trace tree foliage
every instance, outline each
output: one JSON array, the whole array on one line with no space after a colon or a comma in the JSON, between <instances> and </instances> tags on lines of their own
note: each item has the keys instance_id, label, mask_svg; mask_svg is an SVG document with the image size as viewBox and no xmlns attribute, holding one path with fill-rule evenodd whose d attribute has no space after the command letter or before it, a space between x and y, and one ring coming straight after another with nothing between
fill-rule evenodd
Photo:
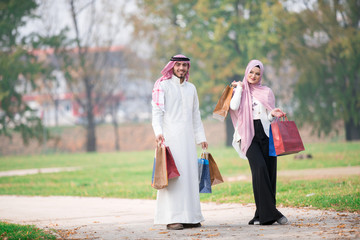
<instances>
[{"instance_id":1,"label":"tree foliage","mask_svg":"<svg viewBox=\"0 0 360 240\"><path fill-rule=\"evenodd\" d=\"M291 60L291 64L299 71L299 79L294 91L297 120L302 123L309 123L318 134L323 133L327 134L336 128L336 124L342 119L345 124L346 140L360 140L360 28L360 2L356 0L341 1L337 0L318 0L311 4L305 4L305 9L298 12L289 12L283 15L282 23L279 32L284 40L282 47L283 57Z\"/></svg>"},{"instance_id":2,"label":"tree foliage","mask_svg":"<svg viewBox=\"0 0 360 240\"><path fill-rule=\"evenodd\" d=\"M81 124L86 130L86 151L94 153L97 149L97 141L96 130L97 124L102 122L102 118L106 113L104 109L112 107L113 123L115 130L114 132L116 140L115 145L119 151L118 138L118 124L116 115L121 97L120 86L121 78L125 78L129 76L135 65L133 62L137 60L132 53L126 47L114 46L115 40L119 33L122 26L119 20L126 13L122 12L128 3L115 2L106 0L102 1L89 1L71 0L66 2L65 6L69 9L72 24L62 31L56 36L49 38L48 45L52 47L53 51L48 55L48 62L52 68L59 70L64 76L69 93L72 93L74 100L81 110L81 121L77 122ZM86 23L82 22L82 17L86 14ZM51 87L52 83L51 79L45 84ZM50 24L49 29L56 29L56 26ZM75 36L73 38L69 32L73 32Z\"/></svg>"},{"instance_id":3,"label":"tree foliage","mask_svg":"<svg viewBox=\"0 0 360 240\"><path fill-rule=\"evenodd\" d=\"M181 1L175 0L158 2L139 0L138 4L142 12L135 16L135 33L142 37L147 36L152 43L155 49L157 76L170 56L179 53L183 53L191 58L192 69L190 77L192 82L198 86L198 90L202 112L205 116L211 114L220 95L227 84L234 80L241 80L248 62L252 59L258 59L268 64L268 55L278 48L279 39L272 21L282 10L282 6L278 1L272 0L263 1L257 0L219 0L209 1L205 0L189 1ZM230 118L227 118L227 144L230 144L233 130ZM264 84L269 85L269 81Z\"/></svg>"},{"instance_id":4,"label":"tree foliage","mask_svg":"<svg viewBox=\"0 0 360 240\"><path fill-rule=\"evenodd\" d=\"M19 32L19 28L25 25L26 18L30 18L34 17L32 13L37 7L36 1L30 0L26 1L16 0L5 0L0 2L0 105L0 135L11 137L12 130L21 133L24 143L28 143L29 139L34 137L41 141L44 135L44 130L39 117L34 115L32 109L24 103L22 97L28 88L36 89L36 85L35 78L41 74L46 74L47 70L37 61L36 56L32 55L30 51L33 43L31 36L20 37Z\"/></svg>"},{"instance_id":5,"label":"tree foliage","mask_svg":"<svg viewBox=\"0 0 360 240\"><path fill-rule=\"evenodd\" d=\"M181 1L175 0L158 2L139 0L138 4L143 12L136 15L135 32L140 36L148 36L155 49L155 55L160 63L156 67L159 72L170 56L180 52L184 53L192 58L192 65L191 78L194 83L199 86L199 95L207 101L202 102L203 109L208 113L212 111L217 99L226 85L233 80L240 80L247 64L250 60L256 58L268 63L267 55L272 52L279 42L271 21L282 9L282 5L277 1L259 1L221 0L209 1L205 0L189 1Z\"/></svg>"},{"instance_id":6,"label":"tree foliage","mask_svg":"<svg viewBox=\"0 0 360 240\"><path fill-rule=\"evenodd\" d=\"M168 60L168 56L181 52L192 58L191 81L202 87L198 88L203 113L211 113L215 103L225 85L232 80L240 80L248 61L255 58L263 61L266 67L270 65L276 68L275 76L265 75L265 85L276 84L275 96L280 92L282 98L292 98L292 103L288 110L294 113L299 124L307 123L312 126L314 131L327 134L335 129L340 120L344 122L347 140L360 139L360 82L359 78L360 54L360 36L359 32L360 4L358 0L277 1L237 0L157 1L137 0L141 13L133 18L136 36L148 37L155 50L155 68L157 77L161 68ZM297 6L289 11L288 6Z\"/></svg>"}]
</instances>

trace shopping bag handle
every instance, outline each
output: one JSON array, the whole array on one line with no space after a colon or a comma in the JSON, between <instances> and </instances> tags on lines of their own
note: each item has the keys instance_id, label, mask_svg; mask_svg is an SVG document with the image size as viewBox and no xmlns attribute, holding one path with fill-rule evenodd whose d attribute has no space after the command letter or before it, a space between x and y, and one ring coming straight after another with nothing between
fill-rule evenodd
<instances>
[{"instance_id":1,"label":"shopping bag handle","mask_svg":"<svg viewBox=\"0 0 360 240\"><path fill-rule=\"evenodd\" d=\"M208 152L206 150L208 149L204 148L206 149L202 149L202 151L200 155L200 159L203 155L207 160L208 158Z\"/></svg>"},{"instance_id":2,"label":"shopping bag handle","mask_svg":"<svg viewBox=\"0 0 360 240\"><path fill-rule=\"evenodd\" d=\"M232 82L228 83L227 86L229 86L231 88L235 88L232 86ZM235 81L237 80L232 80ZM239 81L240 81L240 80L239 79Z\"/></svg>"},{"instance_id":3,"label":"shopping bag handle","mask_svg":"<svg viewBox=\"0 0 360 240\"><path fill-rule=\"evenodd\" d=\"M284 117L276 118L275 122L276 121L289 121L286 115Z\"/></svg>"},{"instance_id":4,"label":"shopping bag handle","mask_svg":"<svg viewBox=\"0 0 360 240\"><path fill-rule=\"evenodd\" d=\"M165 145L163 140L160 141L156 144L160 147L162 145L166 146Z\"/></svg>"}]
</instances>

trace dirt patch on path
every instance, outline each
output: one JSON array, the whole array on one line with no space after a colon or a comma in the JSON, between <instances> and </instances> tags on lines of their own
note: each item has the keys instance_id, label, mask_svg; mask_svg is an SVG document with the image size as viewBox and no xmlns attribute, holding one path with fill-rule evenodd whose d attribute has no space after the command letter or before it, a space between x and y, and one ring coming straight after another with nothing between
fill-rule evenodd
<instances>
[{"instance_id":1,"label":"dirt patch on path","mask_svg":"<svg viewBox=\"0 0 360 240\"><path fill-rule=\"evenodd\" d=\"M178 231L167 231L164 225L153 225L155 200L123 199L67 197L34 197L12 196L0 196L0 206L1 220L21 224L33 224L44 229L57 229L60 236L64 239L162 239L246 239L359 239L360 215L356 213L342 213L331 211L314 210L303 208L277 208L288 217L290 223L286 225L275 224L270 226L251 225L247 224L254 214L255 208L254 204L227 204L201 203L203 213L205 220L201 228L189 229Z\"/></svg>"},{"instance_id":2,"label":"dirt patch on path","mask_svg":"<svg viewBox=\"0 0 360 240\"><path fill-rule=\"evenodd\" d=\"M325 179L334 178L355 175L360 176L360 166L355 166L351 167L344 167L326 168L312 169L292 170L278 171L277 176L279 178L283 178L293 180L304 180ZM238 181L251 181L251 174L247 175L241 175L230 177L225 178L225 181L231 182Z\"/></svg>"}]
</instances>

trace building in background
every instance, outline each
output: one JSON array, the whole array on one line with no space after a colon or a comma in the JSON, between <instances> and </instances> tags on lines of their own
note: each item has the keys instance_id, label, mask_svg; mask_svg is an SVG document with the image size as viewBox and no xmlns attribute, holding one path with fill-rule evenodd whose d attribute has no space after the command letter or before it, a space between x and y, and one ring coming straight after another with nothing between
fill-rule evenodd
<instances>
[{"instance_id":1,"label":"building in background","mask_svg":"<svg viewBox=\"0 0 360 240\"><path fill-rule=\"evenodd\" d=\"M101 74L101 78L96 81L111 82L109 94L103 94L102 98L104 99L101 104L95 104L93 111L97 123L111 123L116 118L117 122L138 122L149 121L151 117L151 95L153 83L148 79L150 79L146 62L137 58L137 66L141 66L141 73L136 69L131 69L127 63L128 59L124 47L112 47L108 49L100 48L90 48L89 53L106 55L107 59L101 70L107 74ZM23 99L33 111L28 113L42 118L44 126L62 126L80 124L85 124L86 118L85 111L75 98L85 99L85 91L70 91L69 86L65 78L64 73L57 69L52 72L54 79L50 81L45 81L42 79L37 80L38 88L34 89L25 80L20 78L16 91L25 92ZM37 50L34 52L40 60L54 63L56 60L51 49L45 50ZM94 103L95 99L100 96L94 96Z\"/></svg>"}]
</instances>

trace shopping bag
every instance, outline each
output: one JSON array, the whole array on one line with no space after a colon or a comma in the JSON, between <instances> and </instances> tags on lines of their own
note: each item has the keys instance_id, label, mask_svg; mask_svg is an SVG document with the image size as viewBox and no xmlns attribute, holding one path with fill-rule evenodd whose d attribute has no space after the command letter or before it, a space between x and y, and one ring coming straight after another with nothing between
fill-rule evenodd
<instances>
[{"instance_id":1,"label":"shopping bag","mask_svg":"<svg viewBox=\"0 0 360 240\"><path fill-rule=\"evenodd\" d=\"M220 172L216 163L214 159L211 154L212 153L205 152L207 153L202 153L202 157L208 160L209 162L210 175L211 181L211 185L214 185L219 184L224 182Z\"/></svg>"},{"instance_id":2,"label":"shopping bag","mask_svg":"<svg viewBox=\"0 0 360 240\"><path fill-rule=\"evenodd\" d=\"M155 155L153 167L152 182L151 186L156 189L162 189L166 187L167 187L168 183L167 169L166 158L166 150L165 145L161 144L158 144L155 150Z\"/></svg>"},{"instance_id":3,"label":"shopping bag","mask_svg":"<svg viewBox=\"0 0 360 240\"><path fill-rule=\"evenodd\" d=\"M180 176L180 174L177 168L173 157L169 147L167 146L165 146L166 154L167 173L168 179L171 179Z\"/></svg>"},{"instance_id":4,"label":"shopping bag","mask_svg":"<svg viewBox=\"0 0 360 240\"><path fill-rule=\"evenodd\" d=\"M210 193L212 192L211 187L211 183L209 165L209 161L206 159L200 157L198 160L198 164L199 182L199 192L202 193Z\"/></svg>"},{"instance_id":5,"label":"shopping bag","mask_svg":"<svg viewBox=\"0 0 360 240\"><path fill-rule=\"evenodd\" d=\"M278 156L296 153L305 150L303 143L296 125L294 121L288 121L287 117L281 121L276 121L272 123L271 124L272 136L274 144L275 151Z\"/></svg>"},{"instance_id":6,"label":"shopping bag","mask_svg":"<svg viewBox=\"0 0 360 240\"><path fill-rule=\"evenodd\" d=\"M272 132L271 126L270 124L269 133L269 156L275 156L275 157L277 156L276 153L274 145L274 142Z\"/></svg>"},{"instance_id":7,"label":"shopping bag","mask_svg":"<svg viewBox=\"0 0 360 240\"><path fill-rule=\"evenodd\" d=\"M213 118L217 119L221 121L224 121L228 113L230 105L231 97L232 99L233 90L234 88L227 85L222 94L213 112Z\"/></svg>"}]
</instances>

